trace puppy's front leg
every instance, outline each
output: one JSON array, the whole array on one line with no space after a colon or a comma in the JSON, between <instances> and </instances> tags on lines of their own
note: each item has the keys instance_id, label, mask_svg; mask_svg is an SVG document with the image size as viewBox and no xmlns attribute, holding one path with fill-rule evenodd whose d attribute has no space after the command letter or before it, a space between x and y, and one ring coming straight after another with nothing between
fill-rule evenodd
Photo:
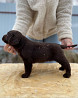
<instances>
[{"instance_id":1,"label":"puppy's front leg","mask_svg":"<svg viewBox=\"0 0 78 98\"><path fill-rule=\"evenodd\" d=\"M29 62L24 61L25 72L26 73L22 74L22 78L28 78L30 76L32 69L32 63L27 63Z\"/></svg>"}]
</instances>

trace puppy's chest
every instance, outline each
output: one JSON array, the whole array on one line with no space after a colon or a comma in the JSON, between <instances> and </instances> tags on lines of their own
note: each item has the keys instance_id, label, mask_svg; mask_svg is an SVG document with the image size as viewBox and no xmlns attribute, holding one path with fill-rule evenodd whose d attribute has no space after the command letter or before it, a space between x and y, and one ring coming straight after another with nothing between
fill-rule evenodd
<instances>
[{"instance_id":1,"label":"puppy's chest","mask_svg":"<svg viewBox=\"0 0 78 98\"><path fill-rule=\"evenodd\" d=\"M32 50L30 49L24 49L26 50L21 50L23 51L19 52L19 54L22 58L27 59L31 58L32 52Z\"/></svg>"}]
</instances>

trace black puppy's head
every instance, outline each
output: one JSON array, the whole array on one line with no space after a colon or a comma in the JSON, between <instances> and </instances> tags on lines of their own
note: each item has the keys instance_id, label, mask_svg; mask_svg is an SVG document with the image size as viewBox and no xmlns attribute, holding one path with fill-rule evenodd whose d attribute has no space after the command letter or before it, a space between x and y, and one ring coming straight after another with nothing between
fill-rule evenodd
<instances>
[{"instance_id":1,"label":"black puppy's head","mask_svg":"<svg viewBox=\"0 0 78 98\"><path fill-rule=\"evenodd\" d=\"M2 40L7 44L12 45L10 46L15 45L19 44L19 43L22 37L21 35L23 35L19 32L14 30L12 30L10 31L5 35L2 37Z\"/></svg>"}]
</instances>

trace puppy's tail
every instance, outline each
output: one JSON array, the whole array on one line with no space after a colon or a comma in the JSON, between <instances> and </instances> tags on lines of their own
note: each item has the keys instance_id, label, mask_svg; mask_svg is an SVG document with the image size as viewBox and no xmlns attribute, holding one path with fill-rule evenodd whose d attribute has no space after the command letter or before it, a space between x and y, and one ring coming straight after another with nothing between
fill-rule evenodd
<instances>
[{"instance_id":1,"label":"puppy's tail","mask_svg":"<svg viewBox=\"0 0 78 98\"><path fill-rule=\"evenodd\" d=\"M78 46L77 44L69 46L64 45L60 45L62 49L64 49L72 47L72 48Z\"/></svg>"}]
</instances>

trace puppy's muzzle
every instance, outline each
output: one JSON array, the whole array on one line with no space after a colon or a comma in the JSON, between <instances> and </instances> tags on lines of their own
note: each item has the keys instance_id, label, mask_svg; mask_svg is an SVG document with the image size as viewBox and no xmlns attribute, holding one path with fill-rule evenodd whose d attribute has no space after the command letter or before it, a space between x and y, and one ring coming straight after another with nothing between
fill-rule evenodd
<instances>
[{"instance_id":1,"label":"puppy's muzzle","mask_svg":"<svg viewBox=\"0 0 78 98\"><path fill-rule=\"evenodd\" d=\"M6 43L8 43L7 35L4 35L2 38L2 40Z\"/></svg>"}]
</instances>

